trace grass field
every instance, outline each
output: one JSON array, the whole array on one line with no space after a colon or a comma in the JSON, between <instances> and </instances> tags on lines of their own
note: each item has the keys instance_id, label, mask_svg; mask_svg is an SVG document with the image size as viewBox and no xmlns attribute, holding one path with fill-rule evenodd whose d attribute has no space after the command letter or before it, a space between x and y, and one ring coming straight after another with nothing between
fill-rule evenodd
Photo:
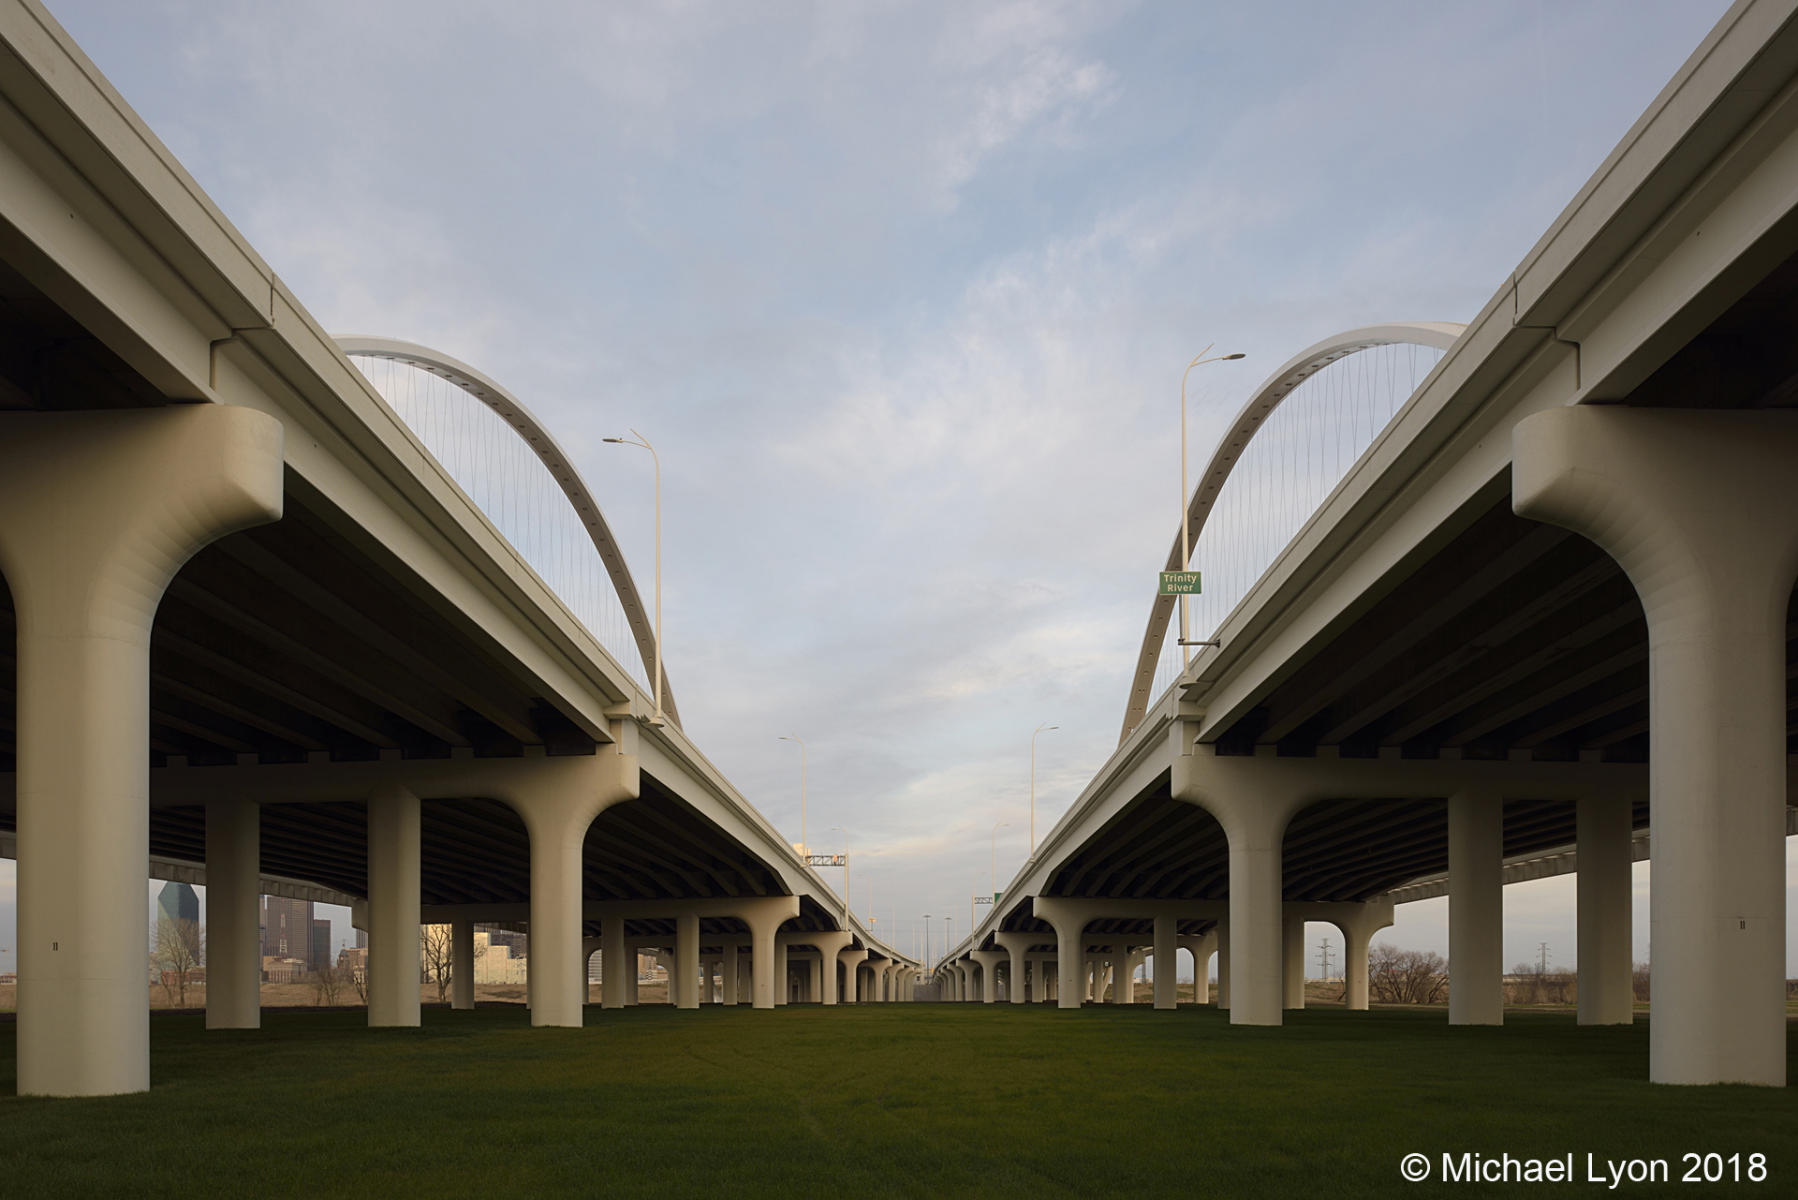
<instances>
[{"instance_id":1,"label":"grass field","mask_svg":"<svg viewBox=\"0 0 1798 1200\"><path fill-rule=\"evenodd\" d=\"M1798 1195L1798 1089L1660 1088L1646 1084L1647 1027L1578 1030L1569 1015L1516 1013L1499 1029L1447 1028L1441 1011L1301 1011L1280 1030L1232 1028L1216 1009L1055 1009L920 1004L754 1011L745 1008L589 1010L585 1030L531 1030L522 1008L426 1009L422 1029L370 1031L360 1010L266 1011L261 1031L205 1033L199 1014L156 1014L152 1020L154 1092L137 1097L50 1101L15 1097L12 1030L0 1027L0 1196L52 1196L777 1196L1373 1196L1440 1193L1400 1181L1398 1163L1407 1152L1574 1157L1582 1180L1586 1158L1667 1158L1677 1180L1685 1151L1768 1155L1769 1182L1745 1189L1761 1195ZM1605 1189L1581 1185L1453 1185L1454 1194L1527 1194Z\"/></svg>"}]
</instances>

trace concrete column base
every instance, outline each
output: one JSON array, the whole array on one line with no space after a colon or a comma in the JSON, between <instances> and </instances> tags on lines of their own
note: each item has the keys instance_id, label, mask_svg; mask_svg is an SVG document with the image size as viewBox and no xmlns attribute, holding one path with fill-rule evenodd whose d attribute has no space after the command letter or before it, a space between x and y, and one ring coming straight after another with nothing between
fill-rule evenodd
<instances>
[{"instance_id":1,"label":"concrete column base","mask_svg":"<svg viewBox=\"0 0 1798 1200\"><path fill-rule=\"evenodd\" d=\"M206 805L207 926L206 937L206 1027L210 1029L256 1029L260 1024L259 809L252 803L217 802Z\"/></svg>"},{"instance_id":2,"label":"concrete column base","mask_svg":"<svg viewBox=\"0 0 1798 1200\"><path fill-rule=\"evenodd\" d=\"M197 403L139 410L0 414L0 557L16 618L17 986L17 1091L22 1095L107 1095L148 1090L150 1075L145 959L149 914L147 889L150 636L160 598L177 573L202 547L234 531L280 519L283 493L282 427L275 418L243 407ZM230 1020L243 1020L249 1006L239 999Z\"/></svg>"},{"instance_id":3,"label":"concrete column base","mask_svg":"<svg viewBox=\"0 0 1798 1200\"><path fill-rule=\"evenodd\" d=\"M418 797L398 786L385 787L368 801L369 942L367 959L368 1024L372 1027L417 1027L420 1023L421 936L420 828L421 814Z\"/></svg>"}]
</instances>

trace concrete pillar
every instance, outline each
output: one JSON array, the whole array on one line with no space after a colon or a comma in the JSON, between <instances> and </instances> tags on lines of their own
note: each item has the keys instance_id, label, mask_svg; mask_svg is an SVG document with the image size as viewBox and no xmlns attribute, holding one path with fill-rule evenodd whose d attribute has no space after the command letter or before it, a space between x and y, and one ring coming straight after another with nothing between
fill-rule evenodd
<instances>
[{"instance_id":1,"label":"concrete pillar","mask_svg":"<svg viewBox=\"0 0 1798 1200\"><path fill-rule=\"evenodd\" d=\"M474 970L474 931L472 919L452 919L451 926L451 990L452 1008L458 1010L471 1010L475 1007Z\"/></svg>"},{"instance_id":2,"label":"concrete pillar","mask_svg":"<svg viewBox=\"0 0 1798 1200\"><path fill-rule=\"evenodd\" d=\"M1288 1010L1302 1010L1305 1006L1305 923L1302 916L1294 913L1285 913L1282 922L1282 955L1283 1009Z\"/></svg>"},{"instance_id":3,"label":"concrete pillar","mask_svg":"<svg viewBox=\"0 0 1798 1200\"><path fill-rule=\"evenodd\" d=\"M860 982L860 967L867 957L868 951L864 949L854 949L844 948L838 952L834 961L842 966L842 991L839 997L840 1002L848 1004L859 1003L861 999ZM834 965L830 971L834 977Z\"/></svg>"},{"instance_id":4,"label":"concrete pillar","mask_svg":"<svg viewBox=\"0 0 1798 1200\"><path fill-rule=\"evenodd\" d=\"M601 952L602 939L595 936L583 937L582 946L581 978L583 999L590 1004L592 1000L590 979L592 974L592 957Z\"/></svg>"},{"instance_id":5,"label":"concrete pillar","mask_svg":"<svg viewBox=\"0 0 1798 1200\"><path fill-rule=\"evenodd\" d=\"M984 1003L993 1004L997 999L997 968L1000 962L1008 957L1008 952L1002 949L976 950L971 952L971 958L978 963L981 971L981 982L979 999Z\"/></svg>"},{"instance_id":6,"label":"concrete pillar","mask_svg":"<svg viewBox=\"0 0 1798 1200\"><path fill-rule=\"evenodd\" d=\"M253 802L210 802L205 811L206 892L207 908L206 953L206 1028L211 1029L258 1029L260 1009L259 858L259 809Z\"/></svg>"},{"instance_id":7,"label":"concrete pillar","mask_svg":"<svg viewBox=\"0 0 1798 1200\"><path fill-rule=\"evenodd\" d=\"M1222 820L1229 842L1230 866L1229 901L1229 944L1232 956L1229 1001L1232 1024L1281 1025L1284 995L1283 908L1283 840L1287 817L1281 809L1244 802L1225 814L1230 819Z\"/></svg>"},{"instance_id":8,"label":"concrete pillar","mask_svg":"<svg viewBox=\"0 0 1798 1200\"><path fill-rule=\"evenodd\" d=\"M797 896L776 896L744 901L735 915L749 927L751 954L751 1003L756 1009L768 1009L784 1001L786 982L786 965L784 947L780 946L779 931L783 923L799 912L799 902Z\"/></svg>"},{"instance_id":9,"label":"concrete pillar","mask_svg":"<svg viewBox=\"0 0 1798 1200\"><path fill-rule=\"evenodd\" d=\"M1502 903L1503 803L1493 796L1464 794L1449 798L1449 1021L1451 1025L1497 1025L1503 1023Z\"/></svg>"},{"instance_id":10,"label":"concrete pillar","mask_svg":"<svg viewBox=\"0 0 1798 1200\"><path fill-rule=\"evenodd\" d=\"M1371 922L1349 921L1340 926L1344 939L1344 956L1347 1009L1354 1011L1367 1011L1369 1007L1369 950L1374 929Z\"/></svg>"},{"instance_id":11,"label":"concrete pillar","mask_svg":"<svg viewBox=\"0 0 1798 1200\"><path fill-rule=\"evenodd\" d=\"M1121 1005L1133 1005L1135 1001L1135 980L1139 957L1128 944L1120 944L1115 948L1113 960L1113 1003Z\"/></svg>"},{"instance_id":12,"label":"concrete pillar","mask_svg":"<svg viewBox=\"0 0 1798 1200\"><path fill-rule=\"evenodd\" d=\"M369 918L368 975L368 1024L372 1027L417 1027L420 1023L420 803L418 797L398 786L387 786L370 798L367 805Z\"/></svg>"},{"instance_id":13,"label":"concrete pillar","mask_svg":"<svg viewBox=\"0 0 1798 1200\"><path fill-rule=\"evenodd\" d=\"M17 1089L20 1094L97 1095L142 1091L149 1087L148 1012L144 969L147 928L149 643L157 605L169 582L196 551L236 530L277 520L282 510L282 430L278 421L247 408L201 404L139 410L0 415L0 565L16 614Z\"/></svg>"},{"instance_id":14,"label":"concrete pillar","mask_svg":"<svg viewBox=\"0 0 1798 1200\"><path fill-rule=\"evenodd\" d=\"M618 1009L630 1004L626 980L635 978L635 954L627 945L624 919L617 916L606 916L601 919L602 989L602 1009Z\"/></svg>"},{"instance_id":15,"label":"concrete pillar","mask_svg":"<svg viewBox=\"0 0 1798 1200\"><path fill-rule=\"evenodd\" d=\"M580 1027L583 1019L583 989L577 968L582 930L583 873L582 846L587 824L568 812L549 812L536 816L525 814L530 846L530 906L527 960L527 989L533 1027Z\"/></svg>"},{"instance_id":16,"label":"concrete pillar","mask_svg":"<svg viewBox=\"0 0 1798 1200\"><path fill-rule=\"evenodd\" d=\"M1218 967L1218 978L1216 1004L1219 1009L1226 1011L1231 1010L1231 968L1232 960L1230 940L1231 923L1227 916L1215 929Z\"/></svg>"},{"instance_id":17,"label":"concrete pillar","mask_svg":"<svg viewBox=\"0 0 1798 1200\"><path fill-rule=\"evenodd\" d=\"M1216 946L1216 933L1212 932L1202 935L1189 935L1178 938L1178 944L1187 949L1192 959L1195 978L1194 1003L1207 1005L1210 1001L1209 979L1210 975L1210 960Z\"/></svg>"},{"instance_id":18,"label":"concrete pillar","mask_svg":"<svg viewBox=\"0 0 1798 1200\"><path fill-rule=\"evenodd\" d=\"M1031 945L1040 940L1040 935L1010 932L1001 932L994 935L996 944L1004 950L1008 958L1009 976L1009 1001L1013 1004L1024 1004L1029 999L1041 1000L1041 995L1026 996L1027 954Z\"/></svg>"},{"instance_id":19,"label":"concrete pillar","mask_svg":"<svg viewBox=\"0 0 1798 1200\"><path fill-rule=\"evenodd\" d=\"M1154 918L1153 945L1154 952L1153 1003L1155 1008L1171 1010L1177 1007L1177 922L1171 914L1159 914Z\"/></svg>"},{"instance_id":20,"label":"concrete pillar","mask_svg":"<svg viewBox=\"0 0 1798 1200\"><path fill-rule=\"evenodd\" d=\"M640 1002L640 974L641 968L639 947L627 944L625 977L623 985L625 1006L630 1007L638 1006Z\"/></svg>"},{"instance_id":21,"label":"concrete pillar","mask_svg":"<svg viewBox=\"0 0 1798 1200\"><path fill-rule=\"evenodd\" d=\"M733 945L726 945L720 965L720 1004L727 1006L735 1006L739 999L739 980L738 976L739 948Z\"/></svg>"},{"instance_id":22,"label":"concrete pillar","mask_svg":"<svg viewBox=\"0 0 1798 1200\"><path fill-rule=\"evenodd\" d=\"M1577 803L1577 1020L1580 1025L1630 1024L1633 1020L1632 905L1632 804L1627 797L1586 798Z\"/></svg>"},{"instance_id":23,"label":"concrete pillar","mask_svg":"<svg viewBox=\"0 0 1798 1200\"><path fill-rule=\"evenodd\" d=\"M773 949L774 976L772 981L775 992L774 1003L781 1006L788 1004L790 1000L792 985L789 947L783 939Z\"/></svg>"},{"instance_id":24,"label":"concrete pillar","mask_svg":"<svg viewBox=\"0 0 1798 1200\"><path fill-rule=\"evenodd\" d=\"M1594 541L1620 563L1643 603L1650 650L1650 823L1654 832L1650 935L1655 965L1650 1075L1663 1083L1738 1082L1785 1086L1785 982L1786 618L1798 548L1798 422L1790 412L1736 412L1577 406L1533 414L1514 428L1513 506L1520 515L1570 528Z\"/></svg>"},{"instance_id":25,"label":"concrete pillar","mask_svg":"<svg viewBox=\"0 0 1798 1200\"><path fill-rule=\"evenodd\" d=\"M533 1027L579 1027L583 1021L585 986L582 970L584 846L589 827L601 812L640 794L638 756L608 747L589 757L556 760L561 778L555 783L522 788L505 798L521 816L529 835L530 859L529 941L527 967Z\"/></svg>"},{"instance_id":26,"label":"concrete pillar","mask_svg":"<svg viewBox=\"0 0 1798 1200\"><path fill-rule=\"evenodd\" d=\"M697 914L689 911L676 914L676 938L670 986L670 998L675 1007L683 1009L696 1009L699 1004L699 922Z\"/></svg>"},{"instance_id":27,"label":"concrete pillar","mask_svg":"<svg viewBox=\"0 0 1798 1200\"><path fill-rule=\"evenodd\" d=\"M807 958L807 985L804 997L808 1003L828 1003L834 1005L836 1001L836 983L834 969L830 974L828 992L825 991L823 964L823 954ZM828 994L830 1000L826 1001L822 998Z\"/></svg>"},{"instance_id":28,"label":"concrete pillar","mask_svg":"<svg viewBox=\"0 0 1798 1200\"><path fill-rule=\"evenodd\" d=\"M1032 902L1035 916L1049 923L1055 934L1056 946L1058 1007L1065 1009L1080 1008L1084 994L1085 940L1085 926L1089 918L1085 910L1067 899L1038 896Z\"/></svg>"},{"instance_id":29,"label":"concrete pillar","mask_svg":"<svg viewBox=\"0 0 1798 1200\"><path fill-rule=\"evenodd\" d=\"M818 961L811 966L811 1003L816 1004L836 1004L839 989L836 985L836 955L848 946L853 936L839 930L826 930L817 934L795 934L794 941L802 941L818 952Z\"/></svg>"},{"instance_id":30,"label":"concrete pillar","mask_svg":"<svg viewBox=\"0 0 1798 1200\"><path fill-rule=\"evenodd\" d=\"M1196 944L1198 948L1194 956L1199 985L1196 995L1206 1004L1214 1004L1211 981L1214 959L1221 962L1219 947L1221 940L1221 933L1216 929L1198 937Z\"/></svg>"}]
</instances>

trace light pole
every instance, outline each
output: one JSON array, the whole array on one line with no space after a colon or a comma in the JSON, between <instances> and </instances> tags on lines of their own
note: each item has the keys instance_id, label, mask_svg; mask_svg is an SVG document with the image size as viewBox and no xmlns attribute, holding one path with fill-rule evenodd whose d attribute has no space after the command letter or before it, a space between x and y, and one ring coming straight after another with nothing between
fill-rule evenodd
<instances>
[{"instance_id":1,"label":"light pole","mask_svg":"<svg viewBox=\"0 0 1798 1200\"><path fill-rule=\"evenodd\" d=\"M846 927L850 917L849 888L849 872L847 842L847 831L842 827L831 827L830 831L843 833L843 898L845 923Z\"/></svg>"},{"instance_id":2,"label":"light pole","mask_svg":"<svg viewBox=\"0 0 1798 1200\"><path fill-rule=\"evenodd\" d=\"M924 953L926 970L934 974L934 965L931 960L930 935L930 928L931 914L923 914L924 920Z\"/></svg>"},{"instance_id":3,"label":"light pole","mask_svg":"<svg viewBox=\"0 0 1798 1200\"><path fill-rule=\"evenodd\" d=\"M1187 378L1194 367L1208 362L1237 360L1246 357L1241 352L1206 358L1212 346L1208 345L1187 367L1182 377L1181 392L1181 467L1180 502L1182 518L1182 553L1180 570L1190 570L1190 507L1187 480L1187 431L1186 388ZM1188 617L1188 597L1184 592L1179 595L1179 641L1181 645L1183 666L1190 664Z\"/></svg>"},{"instance_id":4,"label":"light pole","mask_svg":"<svg viewBox=\"0 0 1798 1200\"><path fill-rule=\"evenodd\" d=\"M788 740L796 742L800 746L802 757L801 800L801 836L799 850L802 857L810 853L806 838L807 749L803 739L795 734L790 735L782 735L776 740Z\"/></svg>"},{"instance_id":5,"label":"light pole","mask_svg":"<svg viewBox=\"0 0 1798 1200\"><path fill-rule=\"evenodd\" d=\"M1047 730L1058 730L1059 725L1045 723L1038 726L1032 735L1031 744L1030 791L1030 857L1034 859L1034 805L1036 790L1036 739L1039 734Z\"/></svg>"},{"instance_id":6,"label":"light pole","mask_svg":"<svg viewBox=\"0 0 1798 1200\"><path fill-rule=\"evenodd\" d=\"M662 707L663 682L662 667L662 577L661 498L659 456L647 439L633 428L630 432L636 440L617 437L604 437L603 442L639 446L651 452L654 468L655 526L655 574L654 701L655 711L650 724L658 728L665 724Z\"/></svg>"},{"instance_id":7,"label":"light pole","mask_svg":"<svg viewBox=\"0 0 1798 1200\"><path fill-rule=\"evenodd\" d=\"M989 848L990 852L990 859L989 866L990 872L991 894L995 904L997 899L996 876L996 834L1000 828L1009 827L1009 823L1001 821L995 824L992 829Z\"/></svg>"}]
</instances>

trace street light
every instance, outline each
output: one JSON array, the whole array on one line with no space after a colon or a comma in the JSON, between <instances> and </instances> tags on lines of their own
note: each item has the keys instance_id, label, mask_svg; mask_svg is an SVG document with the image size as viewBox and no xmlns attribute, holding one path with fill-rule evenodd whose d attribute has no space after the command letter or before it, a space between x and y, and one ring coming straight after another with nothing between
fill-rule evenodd
<instances>
[{"instance_id":1,"label":"street light","mask_svg":"<svg viewBox=\"0 0 1798 1200\"><path fill-rule=\"evenodd\" d=\"M831 827L830 831L844 833L843 845L843 900L845 919L845 925L847 925L850 917L849 889L849 873L847 839L847 831L842 827Z\"/></svg>"},{"instance_id":2,"label":"street light","mask_svg":"<svg viewBox=\"0 0 1798 1200\"><path fill-rule=\"evenodd\" d=\"M641 446L651 453L654 467L655 523L655 573L654 704L655 710L650 725L660 727L665 723L662 709L663 678L662 667L661 498L659 456L646 438L633 428L630 432L636 440L617 437L602 438L605 443Z\"/></svg>"},{"instance_id":3,"label":"street light","mask_svg":"<svg viewBox=\"0 0 1798 1200\"><path fill-rule=\"evenodd\" d=\"M1030 857L1034 859L1034 806L1036 787L1036 738L1042 731L1059 729L1059 725L1044 723L1033 732L1031 742L1030 803Z\"/></svg>"},{"instance_id":4,"label":"street light","mask_svg":"<svg viewBox=\"0 0 1798 1200\"><path fill-rule=\"evenodd\" d=\"M806 796L807 752L805 742L796 734L780 735L777 740L788 740L796 742L800 747L802 754L801 804L801 837L799 849L801 856L809 855L810 851L806 839Z\"/></svg>"},{"instance_id":5,"label":"street light","mask_svg":"<svg viewBox=\"0 0 1798 1200\"><path fill-rule=\"evenodd\" d=\"M927 970L934 973L934 965L931 960L930 939L930 928L931 914L923 914L924 924L925 962Z\"/></svg>"},{"instance_id":6,"label":"street light","mask_svg":"<svg viewBox=\"0 0 1798 1200\"><path fill-rule=\"evenodd\" d=\"M996 876L996 834L1000 828L1009 827L1009 823L1001 821L994 825L991 833L990 846L990 859L989 866L991 877L991 893L995 903L997 899Z\"/></svg>"},{"instance_id":7,"label":"street light","mask_svg":"<svg viewBox=\"0 0 1798 1200\"><path fill-rule=\"evenodd\" d=\"M1181 394L1181 469L1180 502L1182 518L1182 553L1180 570L1188 570L1190 566L1190 507L1187 480L1187 433L1186 388L1187 378L1193 368L1209 362L1239 360L1246 356L1240 352L1206 358L1212 346L1208 345L1187 367L1182 377ZM1188 619L1188 597L1184 592L1179 595L1179 641L1181 646L1183 666L1190 665L1190 653Z\"/></svg>"}]
</instances>

